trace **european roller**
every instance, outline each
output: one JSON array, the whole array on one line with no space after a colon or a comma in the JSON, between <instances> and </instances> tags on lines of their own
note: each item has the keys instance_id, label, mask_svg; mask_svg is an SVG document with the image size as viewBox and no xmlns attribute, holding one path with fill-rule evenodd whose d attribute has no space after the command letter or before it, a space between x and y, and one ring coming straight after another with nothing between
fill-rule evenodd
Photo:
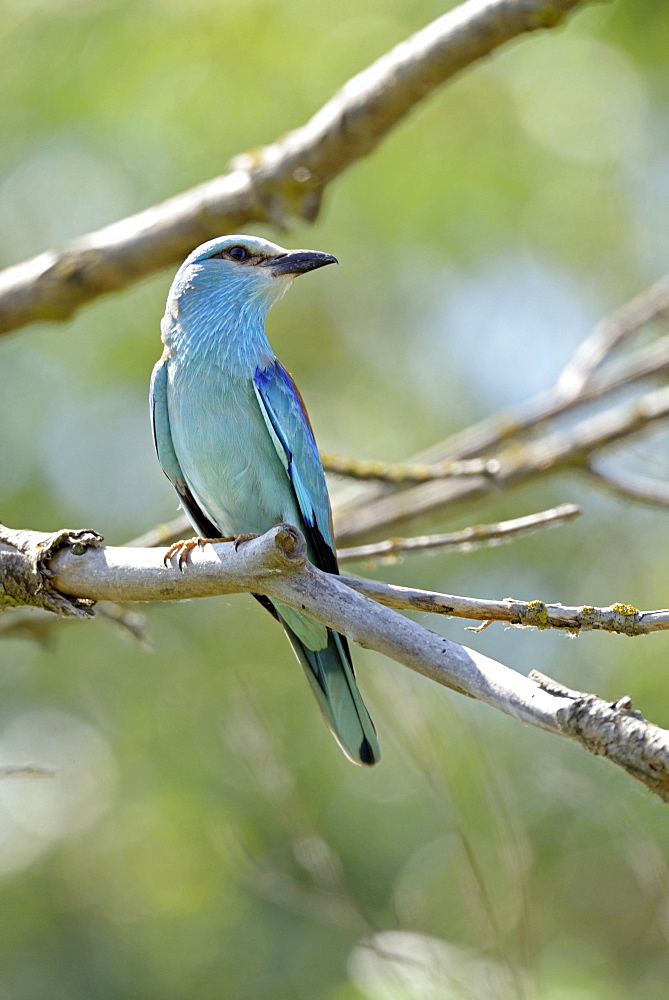
<instances>
[{"instance_id":1,"label":"european roller","mask_svg":"<svg viewBox=\"0 0 669 1000\"><path fill-rule=\"evenodd\" d=\"M282 521L294 524L305 534L310 561L325 572L338 573L329 500L323 468L303 400L289 373L276 358L265 333L265 317L272 304L282 297L296 276L337 261L332 255L312 250L287 250L271 242L253 236L235 235L210 240L191 253L174 277L161 326L164 353L153 370L150 398L154 441L159 460L200 540L260 535ZM355 763L373 765L380 755L375 729L358 690L347 638L288 606L257 597L282 625L303 668L329 728L346 755ZM182 556L194 543L179 543Z\"/></svg>"}]
</instances>

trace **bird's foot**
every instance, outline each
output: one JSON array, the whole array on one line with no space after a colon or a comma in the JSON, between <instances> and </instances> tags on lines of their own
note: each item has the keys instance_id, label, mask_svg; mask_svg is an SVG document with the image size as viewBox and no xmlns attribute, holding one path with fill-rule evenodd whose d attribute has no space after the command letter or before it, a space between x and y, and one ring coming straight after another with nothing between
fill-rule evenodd
<instances>
[{"instance_id":1,"label":"bird's foot","mask_svg":"<svg viewBox=\"0 0 669 1000\"><path fill-rule=\"evenodd\" d=\"M165 554L163 560L165 566L167 567L174 557L178 555L178 566L180 571L184 573L184 565L187 561L192 550L197 547L203 547L209 540L202 537L193 537L193 538L180 540L170 545Z\"/></svg>"},{"instance_id":2,"label":"bird's foot","mask_svg":"<svg viewBox=\"0 0 669 1000\"><path fill-rule=\"evenodd\" d=\"M254 533L236 535L213 538L195 537L185 540L181 540L174 543L167 549L163 560L166 567L176 555L178 558L178 566L180 571L184 573L184 566L188 561L191 551L197 547L201 548L208 544L213 544L226 542L233 542L237 551L240 544L259 536Z\"/></svg>"},{"instance_id":3,"label":"bird's foot","mask_svg":"<svg viewBox=\"0 0 669 1000\"><path fill-rule=\"evenodd\" d=\"M239 534L233 539L235 548L236 552L240 545L255 538L260 536L256 533Z\"/></svg>"}]
</instances>

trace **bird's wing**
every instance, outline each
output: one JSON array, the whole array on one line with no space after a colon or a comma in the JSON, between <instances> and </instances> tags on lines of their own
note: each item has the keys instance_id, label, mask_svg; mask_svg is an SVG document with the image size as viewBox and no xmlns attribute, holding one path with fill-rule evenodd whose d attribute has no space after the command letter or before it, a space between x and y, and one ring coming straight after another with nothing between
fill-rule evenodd
<instances>
[{"instance_id":1,"label":"bird's wing","mask_svg":"<svg viewBox=\"0 0 669 1000\"><path fill-rule=\"evenodd\" d=\"M219 537L221 533L197 503L187 483L180 466L174 448L170 428L167 400L167 374L166 361L161 358L154 367L151 379L150 394L150 406L154 444L161 467L179 495L183 507L195 529L202 537L213 538Z\"/></svg>"},{"instance_id":2,"label":"bird's wing","mask_svg":"<svg viewBox=\"0 0 669 1000\"><path fill-rule=\"evenodd\" d=\"M328 494L322 465L304 403L288 372L275 359L267 368L255 370L254 387L268 431L291 484L302 518L302 528L307 539L312 561L325 572L338 573ZM318 624L307 616L279 603L275 609L309 681L327 724L350 759L360 764L373 765L381 756L374 727L357 687L353 665L346 636L324 628L324 637L311 632Z\"/></svg>"},{"instance_id":3,"label":"bird's wing","mask_svg":"<svg viewBox=\"0 0 669 1000\"><path fill-rule=\"evenodd\" d=\"M290 375L275 358L268 367L255 369L254 387L263 416L276 450L289 478L302 517L305 534L312 550L314 563L326 572L337 573L338 569L334 546L331 513L324 472L309 419L301 396Z\"/></svg>"}]
</instances>

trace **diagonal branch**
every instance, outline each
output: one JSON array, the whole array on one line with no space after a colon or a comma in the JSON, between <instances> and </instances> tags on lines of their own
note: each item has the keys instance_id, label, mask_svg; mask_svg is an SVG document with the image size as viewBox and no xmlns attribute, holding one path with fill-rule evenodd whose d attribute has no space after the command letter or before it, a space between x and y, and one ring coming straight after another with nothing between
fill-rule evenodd
<instances>
[{"instance_id":1,"label":"diagonal branch","mask_svg":"<svg viewBox=\"0 0 669 1000\"><path fill-rule=\"evenodd\" d=\"M577 398L586 391L597 371L618 345L641 327L657 317L666 316L669 311L669 276L665 275L662 279L600 322L577 350L563 370L556 388L567 397Z\"/></svg>"},{"instance_id":2,"label":"diagonal branch","mask_svg":"<svg viewBox=\"0 0 669 1000\"><path fill-rule=\"evenodd\" d=\"M669 507L669 483L654 478L625 471L606 469L600 464L592 462L586 467L586 473L591 480L608 491L623 498L663 507Z\"/></svg>"},{"instance_id":3,"label":"diagonal branch","mask_svg":"<svg viewBox=\"0 0 669 1000\"><path fill-rule=\"evenodd\" d=\"M565 503L557 507L533 514L491 524L476 525L452 532L404 538L395 537L376 543L337 550L338 562L355 561L401 556L405 554L445 548L470 551L478 546L496 544L530 534L543 528L561 524L578 516L582 511L574 504Z\"/></svg>"},{"instance_id":4,"label":"diagonal branch","mask_svg":"<svg viewBox=\"0 0 669 1000\"><path fill-rule=\"evenodd\" d=\"M460 462L473 472L475 460L492 463L496 475L499 466L494 456L497 451L542 428L549 421L574 414L584 404L610 396L628 386L669 375L669 335L665 335L625 357L622 362L600 371L601 365L621 342L648 323L665 315L669 308L669 274L601 321L576 351L555 384L547 390L518 404L491 415L435 444L406 463L396 467L395 475L385 474L385 482L369 482L348 488L335 504L335 521L346 526L359 509L389 494L391 482L395 488L410 481L410 476L400 474L400 470L416 467L423 470L457 469ZM337 471L346 472L347 467L355 474L359 462L340 459ZM451 502L447 495L444 506Z\"/></svg>"},{"instance_id":5,"label":"diagonal branch","mask_svg":"<svg viewBox=\"0 0 669 1000\"><path fill-rule=\"evenodd\" d=\"M170 600L236 592L257 593L300 610L346 635L363 647L373 649L448 688L481 701L514 718L550 732L577 740L589 751L609 757L664 800L669 802L669 732L652 725L633 710L628 697L609 704L592 694L571 691L538 674L527 677L471 649L461 646L357 592L341 578L319 571L307 561L304 537L293 527L284 523L237 548L234 543L211 544L195 550L185 572L163 564L164 550L102 547L96 534L90 532L90 546L86 546L83 533L72 543L56 548L43 569L51 586L61 594L63 602ZM43 537L49 543L63 532Z\"/></svg>"},{"instance_id":6,"label":"diagonal branch","mask_svg":"<svg viewBox=\"0 0 669 1000\"><path fill-rule=\"evenodd\" d=\"M163 566L161 550L92 548L78 555L68 548L55 553L51 563L55 586L80 598L166 599L202 593L201 585L216 583L219 592L250 591L305 611L326 625L343 632L360 645L376 650L452 690L479 700L515 718L551 732L577 740L591 752L609 757L665 801L669 801L669 732L647 722L633 711L629 697L610 704L594 695L568 691L544 677L526 676L433 632L352 590L343 580L315 569L307 560L304 538L291 525L281 525L236 549L232 543L209 545L195 552L186 573Z\"/></svg>"},{"instance_id":7,"label":"diagonal branch","mask_svg":"<svg viewBox=\"0 0 669 1000\"><path fill-rule=\"evenodd\" d=\"M426 482L401 492L362 501L359 496L347 506L335 505L335 524L338 543L347 542L405 520L466 501L472 501L495 491L543 477L549 473L570 469L582 470L591 454L607 446L645 431L669 416L669 387L653 391L584 419L570 430L549 432L530 442L514 442L495 455L500 465L493 482L484 476Z\"/></svg>"},{"instance_id":8,"label":"diagonal branch","mask_svg":"<svg viewBox=\"0 0 669 1000\"><path fill-rule=\"evenodd\" d=\"M63 320L94 297L123 287L168 265L176 265L198 244L223 232L238 230L252 221L283 225L292 217L312 221L317 217L325 187L351 165L374 150L384 137L421 101L452 77L523 33L559 24L573 8L583 5L587 0L467 0L394 48L347 83L309 122L268 146L235 159L229 172L153 207L9 269L0 275L0 334L37 320Z\"/></svg>"},{"instance_id":9,"label":"diagonal branch","mask_svg":"<svg viewBox=\"0 0 669 1000\"><path fill-rule=\"evenodd\" d=\"M507 442L583 405L613 394L626 386L652 378L669 374L669 335L663 336L626 357L623 363L607 371L593 371L583 376L578 393L574 388L578 372L585 371L586 359L597 357L597 369L619 342L661 315L669 308L669 275L665 275L660 281L646 289L615 312L601 320L590 334L579 346L554 385L546 391L480 421L428 449L420 458L424 463L458 461L489 453ZM607 342L608 353L604 352L602 339L608 331L612 336ZM598 349L586 350L587 345L598 344ZM614 343L613 333L619 334Z\"/></svg>"}]
</instances>

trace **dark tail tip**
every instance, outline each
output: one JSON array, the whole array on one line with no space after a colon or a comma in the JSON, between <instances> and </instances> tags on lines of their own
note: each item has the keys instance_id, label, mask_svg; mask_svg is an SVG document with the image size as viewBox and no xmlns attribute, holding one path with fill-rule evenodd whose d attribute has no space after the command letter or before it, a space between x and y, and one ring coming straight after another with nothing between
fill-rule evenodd
<instances>
[{"instance_id":1,"label":"dark tail tip","mask_svg":"<svg viewBox=\"0 0 669 1000\"><path fill-rule=\"evenodd\" d=\"M370 766L376 764L377 760L374 754L374 752L369 742L366 737L364 737L359 749L359 757L362 764Z\"/></svg>"}]
</instances>

